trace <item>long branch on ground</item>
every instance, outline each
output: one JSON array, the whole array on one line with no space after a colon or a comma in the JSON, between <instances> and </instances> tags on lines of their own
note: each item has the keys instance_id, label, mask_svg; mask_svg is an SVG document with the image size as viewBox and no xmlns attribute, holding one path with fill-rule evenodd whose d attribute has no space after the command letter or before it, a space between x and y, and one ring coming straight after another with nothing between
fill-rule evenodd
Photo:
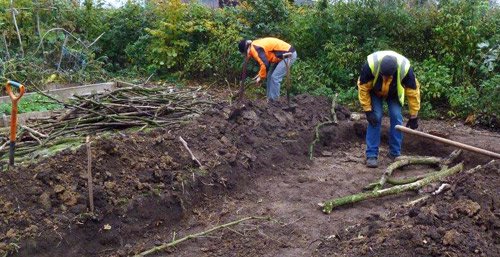
<instances>
[{"instance_id":1,"label":"long branch on ground","mask_svg":"<svg viewBox=\"0 0 500 257\"><path fill-rule=\"evenodd\" d=\"M361 193L328 200L319 205L323 208L323 212L329 214L336 207L352 203L363 201L368 199L391 195L400 193L421 188L426 185L441 180L441 179L452 175L462 171L463 169L463 165L464 164L460 163L451 168L441 170L441 171L422 179L412 183L403 185L395 186L387 189L377 190L365 193Z\"/></svg>"},{"instance_id":2,"label":"long branch on ground","mask_svg":"<svg viewBox=\"0 0 500 257\"><path fill-rule=\"evenodd\" d=\"M214 227L205 231L194 234L188 235L182 238L173 241L168 243L164 243L158 246L152 248L148 250L141 252L133 257L137 257L146 256L176 245L182 242L190 239L197 238L201 236L206 235L210 233L219 229L226 228L233 226L245 221L253 219L262 220L270 220L270 218L268 217L263 217L249 216L251 217L246 217L241 219L224 224Z\"/></svg>"}]
</instances>

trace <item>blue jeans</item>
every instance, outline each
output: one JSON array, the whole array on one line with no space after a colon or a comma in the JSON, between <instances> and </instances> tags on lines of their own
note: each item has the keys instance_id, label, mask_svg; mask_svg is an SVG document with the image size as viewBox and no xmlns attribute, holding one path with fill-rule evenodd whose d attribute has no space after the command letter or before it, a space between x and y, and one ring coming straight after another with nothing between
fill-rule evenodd
<instances>
[{"instance_id":1,"label":"blue jeans","mask_svg":"<svg viewBox=\"0 0 500 257\"><path fill-rule=\"evenodd\" d=\"M297 54L295 50L290 57L283 60L278 63L275 67L270 69L267 75L266 93L269 100L276 100L280 95L280 84L283 79L286 75L287 70L285 62L288 62L289 68L294 63L297 58Z\"/></svg>"},{"instance_id":2,"label":"blue jeans","mask_svg":"<svg viewBox=\"0 0 500 257\"><path fill-rule=\"evenodd\" d=\"M378 155L381 136L381 124L383 113L383 103L384 99L372 94L371 97L372 110L376 117L378 122L375 126L368 124L366 139L367 148L366 149L366 157L377 157ZM397 99L387 99L390 121L389 149L392 156L401 156L401 148L403 136L401 132L394 127L397 125L402 125L403 123L402 109L401 105Z\"/></svg>"}]
</instances>

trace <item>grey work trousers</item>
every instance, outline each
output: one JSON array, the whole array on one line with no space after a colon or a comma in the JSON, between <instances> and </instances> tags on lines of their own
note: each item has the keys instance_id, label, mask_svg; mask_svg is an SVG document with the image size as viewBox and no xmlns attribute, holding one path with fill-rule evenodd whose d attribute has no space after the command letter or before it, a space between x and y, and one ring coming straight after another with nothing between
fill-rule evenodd
<instances>
[{"instance_id":1,"label":"grey work trousers","mask_svg":"<svg viewBox=\"0 0 500 257\"><path fill-rule=\"evenodd\" d=\"M270 70L267 75L266 93L268 100L276 100L280 95L280 86L281 82L286 75L287 70L285 62L288 62L289 68L294 63L297 58L297 54L295 50L290 57L283 60L276 64L274 68L270 68Z\"/></svg>"}]
</instances>

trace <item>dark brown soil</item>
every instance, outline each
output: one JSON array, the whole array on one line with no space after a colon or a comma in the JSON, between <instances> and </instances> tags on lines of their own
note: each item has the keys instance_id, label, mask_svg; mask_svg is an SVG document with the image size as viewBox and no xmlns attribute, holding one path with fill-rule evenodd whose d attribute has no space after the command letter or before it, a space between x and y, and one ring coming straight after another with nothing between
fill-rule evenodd
<instances>
[{"instance_id":1,"label":"dark brown soil","mask_svg":"<svg viewBox=\"0 0 500 257\"><path fill-rule=\"evenodd\" d=\"M336 110L341 124L321 129L322 140L317 144L314 161L308 160L308 147L313 138L314 126L330 117L330 104L327 99L308 96L297 96L294 103L298 106L294 112L285 111L286 101L268 104L263 101L247 101L231 107L223 103L192 123L178 129L167 131L160 129L145 133L118 133L114 136L95 139L92 146L94 187L96 213L94 217L88 214L86 172L87 159L85 147L73 152L64 152L38 164L5 173L0 179L0 254L7 252L19 256L128 256L169 241L247 216L270 216L271 221L252 221L180 244L164 252L172 256L280 256L343 255L394 256L393 252L408 250L398 255L413 256L443 255L447 252L465 256L472 254L498 255L498 165L478 172L472 176L460 175L450 181L454 188L413 208L397 207L419 196L412 192L340 208L329 215L322 214L316 204L326 199L359 192L363 186L378 179L389 161L386 157L387 147L382 145L379 169L365 169L363 140L365 123L349 121L346 109ZM421 124L424 129L446 131L450 138L500 152L499 134L431 121ZM405 154L446 156L454 149L418 138L405 137ZM487 162L488 158L468 153L463 156L467 168ZM178 140L180 135L205 167L200 170ZM430 217L429 210L436 207L438 215Z\"/></svg>"}]
</instances>

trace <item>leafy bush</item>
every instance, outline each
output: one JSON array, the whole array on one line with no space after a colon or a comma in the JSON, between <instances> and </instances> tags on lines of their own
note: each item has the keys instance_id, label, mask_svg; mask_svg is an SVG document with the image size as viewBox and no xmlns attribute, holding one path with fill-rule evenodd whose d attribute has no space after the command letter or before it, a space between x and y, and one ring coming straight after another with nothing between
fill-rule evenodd
<instances>
[{"instance_id":1,"label":"leafy bush","mask_svg":"<svg viewBox=\"0 0 500 257\"><path fill-rule=\"evenodd\" d=\"M312 61L304 61L299 58L292 66L291 69L291 73L292 93L296 94L309 93L313 92L317 95L333 95L333 90L325 85L326 80L327 76L321 71L319 63Z\"/></svg>"},{"instance_id":2,"label":"leafy bush","mask_svg":"<svg viewBox=\"0 0 500 257\"><path fill-rule=\"evenodd\" d=\"M242 11L242 16L247 20L246 27L251 33L253 37L277 36L282 35L283 25L288 22L290 14L290 6L288 1L284 0L253 0L251 1L244 1L241 7Z\"/></svg>"},{"instance_id":3,"label":"leafy bush","mask_svg":"<svg viewBox=\"0 0 500 257\"><path fill-rule=\"evenodd\" d=\"M190 52L184 65L183 71L188 76L192 78L201 78L212 77L216 79L232 81L239 78L239 72L241 69L242 56L237 50L236 42L240 41L240 28L236 14L234 9L226 9L214 11L213 16L208 19L203 23L206 25L206 39L198 45L196 50Z\"/></svg>"},{"instance_id":4,"label":"leafy bush","mask_svg":"<svg viewBox=\"0 0 500 257\"><path fill-rule=\"evenodd\" d=\"M109 30L105 32L98 42L100 47L98 53L107 57L108 66L110 71L117 71L124 67L130 66L131 60L136 58L139 59L142 51L130 51L131 46L140 40L139 39L147 34L145 28L150 26L152 16L148 9L145 8L138 4L132 2L128 2L121 8L111 10L106 18L107 22L110 26ZM143 63L135 61L134 64L141 64Z\"/></svg>"},{"instance_id":5,"label":"leafy bush","mask_svg":"<svg viewBox=\"0 0 500 257\"><path fill-rule=\"evenodd\" d=\"M434 57L426 60L421 63L414 63L414 68L417 80L419 81L421 89L421 108L420 112L421 116L431 118L437 116L439 112L445 110L450 107L448 100L452 86L452 77L449 68L439 63Z\"/></svg>"},{"instance_id":6,"label":"leafy bush","mask_svg":"<svg viewBox=\"0 0 500 257\"><path fill-rule=\"evenodd\" d=\"M202 5L175 0L169 1L151 0L145 5L129 2L119 10L103 8L101 1L84 1L82 5L69 1L15 1L14 5L21 12L16 16L24 47L19 44L10 9L10 1L0 0L0 27L5 33L6 44L0 41L0 73L3 77L37 84L53 81L87 82L107 79L110 73L127 76L139 76L154 73L162 77L227 80L231 82L239 77L242 60L235 45L242 38L278 37L292 44L297 50L299 59L292 68L293 93L306 93L330 95L338 93L342 103L357 107L356 80L367 55L375 51L390 49L401 53L411 60L422 87L422 115L434 116L438 113L448 113L453 117L464 117L474 113L483 117L494 117L498 109L494 104L498 90L498 55L500 47L500 9L482 0L405 1L401 0L386 0L318 1L314 7L295 5L286 0L268 0L240 1L240 6L212 9ZM67 65L57 70L61 54L65 50L81 55L85 65ZM250 75L256 69L252 61ZM55 27L67 30L50 31Z\"/></svg>"}]
</instances>

